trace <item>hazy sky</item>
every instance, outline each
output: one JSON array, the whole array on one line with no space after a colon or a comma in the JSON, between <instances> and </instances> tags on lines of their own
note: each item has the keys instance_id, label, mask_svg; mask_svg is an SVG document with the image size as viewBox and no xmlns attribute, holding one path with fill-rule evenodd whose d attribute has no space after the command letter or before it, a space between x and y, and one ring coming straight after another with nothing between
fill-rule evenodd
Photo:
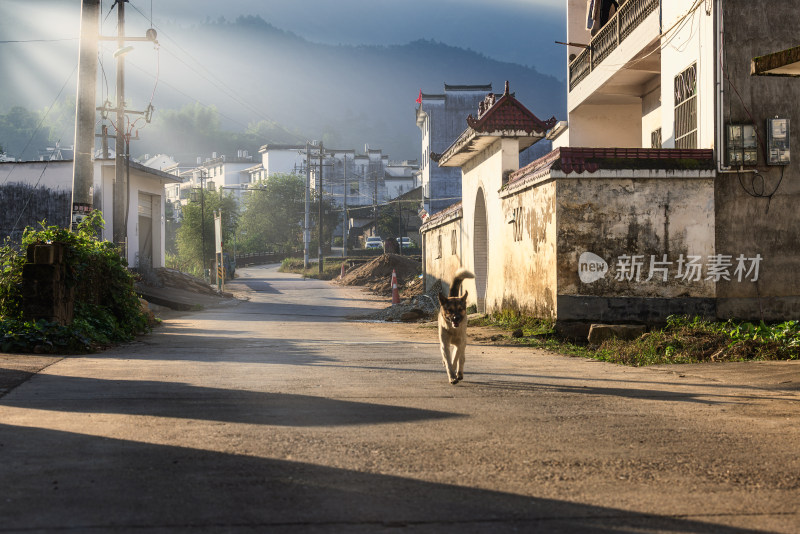
<instances>
[{"instance_id":1,"label":"hazy sky","mask_svg":"<svg viewBox=\"0 0 800 534\"><path fill-rule=\"evenodd\" d=\"M131 0L127 18L132 30L144 23L151 13L156 26L169 23L189 26L206 20L222 17L232 20L241 15L258 15L276 27L296 33L309 41L330 44L366 44L371 45L404 44L417 39L430 39L480 52L492 58L536 67L538 71L565 79L563 49L552 41L565 38L565 1L559 0L226 0ZM80 0L0 0L0 40L69 38L78 36ZM102 0L104 30L113 34L116 13L108 15L113 0Z\"/></svg>"}]
</instances>

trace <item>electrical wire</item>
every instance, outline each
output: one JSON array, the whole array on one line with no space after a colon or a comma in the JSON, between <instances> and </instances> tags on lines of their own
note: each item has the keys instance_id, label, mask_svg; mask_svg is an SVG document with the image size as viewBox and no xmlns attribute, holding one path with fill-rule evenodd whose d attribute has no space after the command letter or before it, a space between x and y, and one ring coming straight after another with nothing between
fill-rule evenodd
<instances>
[{"instance_id":1,"label":"electrical wire","mask_svg":"<svg viewBox=\"0 0 800 534\"><path fill-rule=\"evenodd\" d=\"M730 76L729 72L725 69L725 65L727 58L727 51L724 40L724 11L721 14L721 26L720 30L721 38L721 44L719 56L720 68L726 81L738 98L742 108L750 120L756 136L758 144L762 151L765 161L767 161L769 155L754 118L749 109ZM736 172L737 176L738 182L743 191L753 198L767 198L767 203L765 213L769 212L772 198L776 194L782 183L785 172L785 166L781 166L780 176L775 186L770 193L766 194L766 180L762 174L757 170L753 171L750 180L749 189L744 182L744 178L741 172ZM732 121L732 107L731 98L728 98L728 121ZM758 190L756 185L758 182Z\"/></svg>"},{"instance_id":2,"label":"electrical wire","mask_svg":"<svg viewBox=\"0 0 800 534\"><path fill-rule=\"evenodd\" d=\"M51 42L70 41L79 40L76 36L75 38L46 39L39 39L17 40L0 40L0 44L17 43L45 42Z\"/></svg>"},{"instance_id":3,"label":"electrical wire","mask_svg":"<svg viewBox=\"0 0 800 534\"><path fill-rule=\"evenodd\" d=\"M252 105L244 99L239 96L236 91L219 78L211 71L205 67L203 63L195 58L187 51L173 38L162 29L152 23L152 12L151 14L151 26L158 30L160 36L163 36L174 44L176 48L208 74L204 74L198 69L186 62L176 54L170 51L168 47L164 47L164 51L173 57L188 68L197 75L212 85L228 97L237 104L247 111L266 121L278 124L275 120L264 114L263 111ZM305 141L305 139L289 131L285 127L281 126L282 130L291 137L301 141ZM127 3L144 18L148 17L132 2Z\"/></svg>"},{"instance_id":4,"label":"electrical wire","mask_svg":"<svg viewBox=\"0 0 800 534\"><path fill-rule=\"evenodd\" d=\"M48 115L59 99L65 88L74 75L78 68L77 62L72 71L63 84L57 95L40 120L37 126L28 140L20 153L23 154L27 149L41 128ZM2 185L5 186L8 182L10 178L17 166L13 166L10 172L6 176Z\"/></svg>"}]
</instances>

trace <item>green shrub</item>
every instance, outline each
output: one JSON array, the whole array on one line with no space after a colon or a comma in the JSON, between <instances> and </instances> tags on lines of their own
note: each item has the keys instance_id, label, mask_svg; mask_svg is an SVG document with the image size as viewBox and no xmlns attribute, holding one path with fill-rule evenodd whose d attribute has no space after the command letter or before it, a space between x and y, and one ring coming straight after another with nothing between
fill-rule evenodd
<instances>
[{"instance_id":1,"label":"green shrub","mask_svg":"<svg viewBox=\"0 0 800 534\"><path fill-rule=\"evenodd\" d=\"M0 273L0 347L4 351L24 352L87 351L98 345L130 340L138 333L146 331L149 327L133 285L133 278L118 250L112 243L96 238L104 224L100 212L94 212L79 225L76 233L56 226L43 226L39 231L29 227L23 233L21 246L17 247L8 241L0 250L2 269ZM25 321L22 314L22 268L25 262L25 252L28 246L36 243L59 243L63 245L67 287L75 291L74 319L70 325L60 325L46 320Z\"/></svg>"}]
</instances>

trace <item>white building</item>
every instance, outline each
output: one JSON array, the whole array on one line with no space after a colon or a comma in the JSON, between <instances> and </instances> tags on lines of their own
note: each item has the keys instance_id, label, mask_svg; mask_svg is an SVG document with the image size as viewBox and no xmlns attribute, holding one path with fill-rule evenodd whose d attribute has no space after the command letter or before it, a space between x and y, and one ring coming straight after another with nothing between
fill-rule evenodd
<instances>
[{"instance_id":1,"label":"white building","mask_svg":"<svg viewBox=\"0 0 800 534\"><path fill-rule=\"evenodd\" d=\"M28 162L0 163L0 195L4 195L3 204L10 208L4 211L2 218L5 235L18 236L26 225L35 225L46 217L49 224L67 227L72 213L70 208L73 174L73 163L71 159L45 162ZM164 187L178 182L176 177L131 161L126 224L128 229L125 255L129 265L133 267L163 267L165 263ZM113 159L94 160L93 208L102 211L106 225L102 232L102 239L113 241L113 188L115 176L115 164ZM58 206L57 202L64 202L63 208Z\"/></svg>"}]
</instances>

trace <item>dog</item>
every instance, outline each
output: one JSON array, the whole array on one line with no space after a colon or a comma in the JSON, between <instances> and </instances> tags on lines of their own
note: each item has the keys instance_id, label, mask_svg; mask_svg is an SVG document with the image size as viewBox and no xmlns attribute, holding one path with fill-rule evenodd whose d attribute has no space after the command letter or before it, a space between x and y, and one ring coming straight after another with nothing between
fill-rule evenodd
<instances>
[{"instance_id":1,"label":"dog","mask_svg":"<svg viewBox=\"0 0 800 534\"><path fill-rule=\"evenodd\" d=\"M462 267L457 270L450 288L448 298L439 292L440 312L438 318L438 331L441 352L444 364L451 384L457 384L463 377L466 344L467 312L466 300L468 294L465 290L464 295L459 297L459 293L463 280L469 278L475 278L473 273ZM455 353L451 348L455 346Z\"/></svg>"}]
</instances>

